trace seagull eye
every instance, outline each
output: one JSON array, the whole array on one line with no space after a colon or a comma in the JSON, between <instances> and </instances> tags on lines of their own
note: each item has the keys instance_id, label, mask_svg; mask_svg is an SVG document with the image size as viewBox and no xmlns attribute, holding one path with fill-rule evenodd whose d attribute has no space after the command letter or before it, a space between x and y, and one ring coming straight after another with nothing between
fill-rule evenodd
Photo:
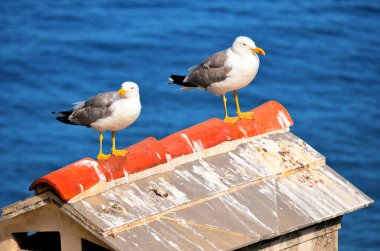
<instances>
[{"instance_id":1,"label":"seagull eye","mask_svg":"<svg viewBox=\"0 0 380 251\"><path fill-rule=\"evenodd\" d=\"M131 87L131 90L135 89L133 88L135 87Z\"/></svg>"},{"instance_id":2,"label":"seagull eye","mask_svg":"<svg viewBox=\"0 0 380 251\"><path fill-rule=\"evenodd\" d=\"M244 43L241 44L244 46L246 46L246 44Z\"/></svg>"}]
</instances>

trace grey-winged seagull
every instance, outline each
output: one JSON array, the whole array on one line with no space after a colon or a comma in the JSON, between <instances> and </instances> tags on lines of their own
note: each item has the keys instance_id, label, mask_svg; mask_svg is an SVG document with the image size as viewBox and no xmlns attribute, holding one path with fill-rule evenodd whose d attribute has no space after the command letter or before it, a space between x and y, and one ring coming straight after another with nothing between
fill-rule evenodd
<instances>
[{"instance_id":1,"label":"grey-winged seagull","mask_svg":"<svg viewBox=\"0 0 380 251\"><path fill-rule=\"evenodd\" d=\"M170 75L169 82L183 86L182 90L195 89L202 89L221 96L222 94L225 114L224 122L233 123L239 118L252 119L252 113L248 112L241 112L238 100L237 90L238 90L248 85L256 76L259 66L259 58L257 54L266 55L263 49L256 46L254 41L247 37L243 36L239 36L233 42L232 47L214 54L198 65L189 68L189 74L185 76L177 75ZM227 110L227 100L225 94L230 91L234 91L234 97L236 105L236 110L238 117L229 117Z\"/></svg>"},{"instance_id":2,"label":"grey-winged seagull","mask_svg":"<svg viewBox=\"0 0 380 251\"><path fill-rule=\"evenodd\" d=\"M56 119L63 123L77 125L87 126L92 128L100 133L99 141L100 141L99 153L97 157L98 160L107 160L112 155L103 153L102 150L103 132L107 130L112 130L112 154L116 156L125 156L128 152L125 150L117 150L115 146L116 144L116 131L122 130L130 125L139 117L141 110L141 106L139 92L139 88L137 84L133 82L124 82L121 87L117 92L111 92L101 93L89 99L89 100L77 103L75 107L71 110L60 112L52 112L59 115Z\"/></svg>"}]
</instances>

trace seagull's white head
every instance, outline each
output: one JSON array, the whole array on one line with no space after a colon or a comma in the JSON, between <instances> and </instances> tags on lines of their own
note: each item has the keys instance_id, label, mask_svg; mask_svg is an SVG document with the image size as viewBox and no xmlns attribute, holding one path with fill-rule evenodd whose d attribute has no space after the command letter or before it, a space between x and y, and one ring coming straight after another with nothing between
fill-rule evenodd
<instances>
[{"instance_id":1,"label":"seagull's white head","mask_svg":"<svg viewBox=\"0 0 380 251\"><path fill-rule=\"evenodd\" d=\"M254 53L265 55L265 51L263 49L256 46L254 41L248 37L244 36L238 36L234 41L232 47L232 51L238 54L243 55L248 55Z\"/></svg>"},{"instance_id":2,"label":"seagull's white head","mask_svg":"<svg viewBox=\"0 0 380 251\"><path fill-rule=\"evenodd\" d=\"M117 94L118 94L120 98L139 98L139 88L137 84L133 82L125 82L123 83L122 83L121 87L118 91Z\"/></svg>"}]
</instances>

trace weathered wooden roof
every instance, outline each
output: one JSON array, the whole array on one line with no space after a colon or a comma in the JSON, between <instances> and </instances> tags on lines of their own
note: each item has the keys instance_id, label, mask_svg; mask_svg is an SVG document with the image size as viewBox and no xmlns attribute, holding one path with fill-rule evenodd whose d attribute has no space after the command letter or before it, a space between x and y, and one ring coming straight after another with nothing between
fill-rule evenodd
<instances>
[{"instance_id":1,"label":"weathered wooden roof","mask_svg":"<svg viewBox=\"0 0 380 251\"><path fill-rule=\"evenodd\" d=\"M205 149L200 148L194 149L194 141L188 142L193 148L192 153L174 158L151 168L132 174L126 173L124 178L102 182L66 201L48 192L44 192L25 201L3 209L3 219L8 219L38 206L53 202L81 224L98 236L111 247L118 250L231 250L277 236L321 222L367 206L374 202L325 164L325 158L301 139L288 131L289 123L283 123L282 128L255 136L224 142Z\"/></svg>"}]
</instances>

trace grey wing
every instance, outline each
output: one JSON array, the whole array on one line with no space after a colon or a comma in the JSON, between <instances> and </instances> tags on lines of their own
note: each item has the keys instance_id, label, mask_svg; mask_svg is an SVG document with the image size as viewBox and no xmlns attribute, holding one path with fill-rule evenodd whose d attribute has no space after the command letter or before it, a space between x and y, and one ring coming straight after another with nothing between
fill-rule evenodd
<instances>
[{"instance_id":1,"label":"grey wing","mask_svg":"<svg viewBox=\"0 0 380 251\"><path fill-rule=\"evenodd\" d=\"M202 64L207 66L211 68L219 68L225 66L225 64L227 60L227 52L228 51L224 50L216 53L211 56L204 61L203 60Z\"/></svg>"},{"instance_id":2,"label":"grey wing","mask_svg":"<svg viewBox=\"0 0 380 251\"><path fill-rule=\"evenodd\" d=\"M115 92L104 92L106 93L101 93L91 98L84 103L84 107L88 106L99 107L108 107L114 102L117 97L117 93Z\"/></svg>"},{"instance_id":3,"label":"grey wing","mask_svg":"<svg viewBox=\"0 0 380 251\"><path fill-rule=\"evenodd\" d=\"M79 103L75 106L73 111L69 118L70 121L76 124L90 126L90 124L94 122L99 119L109 116L111 112L109 108L113 102L117 100L117 96L116 92L108 92L106 93L102 93L86 101Z\"/></svg>"},{"instance_id":4,"label":"grey wing","mask_svg":"<svg viewBox=\"0 0 380 251\"><path fill-rule=\"evenodd\" d=\"M226 65L227 58L227 54L225 50L214 54L200 64L189 69L190 73L186 77L184 81L186 82L190 82L204 88L207 88L213 83L222 81L226 79L228 74L231 70L231 67L227 66Z\"/></svg>"}]
</instances>

